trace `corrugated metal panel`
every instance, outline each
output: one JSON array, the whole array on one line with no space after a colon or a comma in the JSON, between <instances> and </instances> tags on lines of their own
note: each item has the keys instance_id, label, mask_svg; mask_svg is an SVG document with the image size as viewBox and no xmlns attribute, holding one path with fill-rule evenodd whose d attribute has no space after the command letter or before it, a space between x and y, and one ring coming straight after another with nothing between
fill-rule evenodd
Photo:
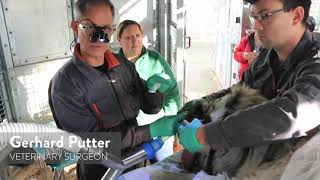
<instances>
[{"instance_id":1,"label":"corrugated metal panel","mask_svg":"<svg viewBox=\"0 0 320 180\"><path fill-rule=\"evenodd\" d=\"M9 103L8 98L6 91L5 83L3 74L0 74L0 123L4 121L8 121L12 118L11 115L11 111Z\"/></svg>"},{"instance_id":2,"label":"corrugated metal panel","mask_svg":"<svg viewBox=\"0 0 320 180\"><path fill-rule=\"evenodd\" d=\"M6 110L3 97L1 92L0 97L0 123L1 123L5 120L7 115L6 114Z\"/></svg>"}]
</instances>

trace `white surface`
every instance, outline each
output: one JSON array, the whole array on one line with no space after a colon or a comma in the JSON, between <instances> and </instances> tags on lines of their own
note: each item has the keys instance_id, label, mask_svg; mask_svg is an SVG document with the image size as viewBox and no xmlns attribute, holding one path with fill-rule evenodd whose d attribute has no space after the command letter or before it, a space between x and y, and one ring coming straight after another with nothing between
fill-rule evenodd
<instances>
[{"instance_id":1,"label":"white surface","mask_svg":"<svg viewBox=\"0 0 320 180\"><path fill-rule=\"evenodd\" d=\"M319 132L303 146L294 153L289 162L283 174L282 175L281 180L291 180L295 179L308 180L319 180L320 178L320 145L320 134Z\"/></svg>"},{"instance_id":2,"label":"white surface","mask_svg":"<svg viewBox=\"0 0 320 180\"><path fill-rule=\"evenodd\" d=\"M143 180L230 180L224 175L211 176L202 171L196 174L192 173L187 173L181 166L180 168L181 158L181 152L179 152L162 161L147 167L137 169L130 172L124 174L119 177L118 180L138 180L136 179Z\"/></svg>"},{"instance_id":3,"label":"white surface","mask_svg":"<svg viewBox=\"0 0 320 180\"><path fill-rule=\"evenodd\" d=\"M169 157L164 160L147 167L137 169L130 172L124 174L119 177L118 180L150 180L148 179L157 180L163 179L167 180L192 179L194 176L194 174L188 173L180 167L179 162L181 162L181 152L179 152Z\"/></svg>"}]
</instances>

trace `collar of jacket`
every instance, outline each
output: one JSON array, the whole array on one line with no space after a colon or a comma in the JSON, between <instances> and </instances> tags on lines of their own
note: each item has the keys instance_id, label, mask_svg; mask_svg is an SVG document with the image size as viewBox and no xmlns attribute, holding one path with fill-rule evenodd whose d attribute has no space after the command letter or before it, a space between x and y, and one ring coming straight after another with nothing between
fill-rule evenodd
<instances>
[{"instance_id":1,"label":"collar of jacket","mask_svg":"<svg viewBox=\"0 0 320 180\"><path fill-rule=\"evenodd\" d=\"M142 46L142 50L140 58L137 60L147 58L149 57L147 57L148 55L147 47L146 49L145 46Z\"/></svg>"},{"instance_id":2,"label":"collar of jacket","mask_svg":"<svg viewBox=\"0 0 320 180\"><path fill-rule=\"evenodd\" d=\"M119 52L117 53L123 57L127 60L127 59L124 54L123 49L124 48L120 48Z\"/></svg>"},{"instance_id":3,"label":"collar of jacket","mask_svg":"<svg viewBox=\"0 0 320 180\"><path fill-rule=\"evenodd\" d=\"M300 61L305 60L305 59L301 57L306 57L307 54L311 53L312 49L313 51L312 46L314 45L311 34L306 31L305 32L299 42L292 52L290 54L286 60L280 65L282 69L289 70L292 66L296 65ZM266 56L265 63L269 64L270 66L270 57L274 56L278 56L275 50L271 49L270 49Z\"/></svg>"},{"instance_id":4,"label":"collar of jacket","mask_svg":"<svg viewBox=\"0 0 320 180\"><path fill-rule=\"evenodd\" d=\"M145 57L147 53L147 48L146 50L145 46L142 46L141 54L139 58L138 57L137 61L141 58L145 58ZM121 49L120 47L119 54L122 55L124 57L126 58L124 59L127 59L124 54L123 51L122 47Z\"/></svg>"},{"instance_id":5,"label":"collar of jacket","mask_svg":"<svg viewBox=\"0 0 320 180\"><path fill-rule=\"evenodd\" d=\"M108 70L109 70L115 67L120 65L120 63L116 57L109 51L109 50L108 48L104 55ZM82 61L85 62L84 58L81 56L80 51L80 44L78 44L80 43L76 44L74 51L74 54L76 58L77 59Z\"/></svg>"},{"instance_id":6,"label":"collar of jacket","mask_svg":"<svg viewBox=\"0 0 320 180\"><path fill-rule=\"evenodd\" d=\"M96 70L91 66L85 62L84 58L81 56L80 51L80 44L77 44L74 49L74 56L73 58L74 62L77 67L81 72L83 74L91 81L93 81L98 77L100 77L102 73ZM104 55L108 70L110 70L114 68L119 66L121 64L117 58L108 50L107 50Z\"/></svg>"}]
</instances>

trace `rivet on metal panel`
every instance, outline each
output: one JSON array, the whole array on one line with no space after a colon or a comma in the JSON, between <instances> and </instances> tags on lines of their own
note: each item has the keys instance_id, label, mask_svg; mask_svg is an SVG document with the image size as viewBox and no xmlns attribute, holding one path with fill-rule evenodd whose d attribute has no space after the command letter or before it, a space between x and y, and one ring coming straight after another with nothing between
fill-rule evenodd
<instances>
[{"instance_id":1,"label":"rivet on metal panel","mask_svg":"<svg viewBox=\"0 0 320 180\"><path fill-rule=\"evenodd\" d=\"M12 34L12 31L10 31L9 34Z\"/></svg>"},{"instance_id":2,"label":"rivet on metal panel","mask_svg":"<svg viewBox=\"0 0 320 180\"><path fill-rule=\"evenodd\" d=\"M69 5L66 7L71 8L71 6Z\"/></svg>"},{"instance_id":3,"label":"rivet on metal panel","mask_svg":"<svg viewBox=\"0 0 320 180\"><path fill-rule=\"evenodd\" d=\"M28 63L28 60L25 60L25 63Z\"/></svg>"},{"instance_id":4,"label":"rivet on metal panel","mask_svg":"<svg viewBox=\"0 0 320 180\"><path fill-rule=\"evenodd\" d=\"M8 8L5 8L5 11L8 11Z\"/></svg>"}]
</instances>

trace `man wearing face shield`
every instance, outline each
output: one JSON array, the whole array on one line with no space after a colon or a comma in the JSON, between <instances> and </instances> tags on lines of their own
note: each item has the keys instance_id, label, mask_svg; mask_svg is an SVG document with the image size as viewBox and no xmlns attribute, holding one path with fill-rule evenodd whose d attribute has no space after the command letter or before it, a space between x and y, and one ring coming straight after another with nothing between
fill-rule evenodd
<instances>
[{"instance_id":1,"label":"man wearing face shield","mask_svg":"<svg viewBox=\"0 0 320 180\"><path fill-rule=\"evenodd\" d=\"M168 116L160 119L149 125L142 126L138 126L136 119L140 109L146 113L153 114L159 112L163 106L163 94L174 85L171 79L162 78L161 74L154 75L145 81L140 78L132 63L110 52L108 48L108 42L114 30L113 21L115 12L113 4L108 0L76 0L74 3L74 12L75 18L70 25L79 41L74 48L74 56L55 74L50 83L49 92L49 103L56 123L58 127L70 132L121 132L121 147L123 151L127 150L149 140L154 137L161 136L171 136L176 131L175 126L181 119L182 115L174 116ZM78 179L100 179L107 170L105 167L98 165L81 164L77 166Z\"/></svg>"}]
</instances>

